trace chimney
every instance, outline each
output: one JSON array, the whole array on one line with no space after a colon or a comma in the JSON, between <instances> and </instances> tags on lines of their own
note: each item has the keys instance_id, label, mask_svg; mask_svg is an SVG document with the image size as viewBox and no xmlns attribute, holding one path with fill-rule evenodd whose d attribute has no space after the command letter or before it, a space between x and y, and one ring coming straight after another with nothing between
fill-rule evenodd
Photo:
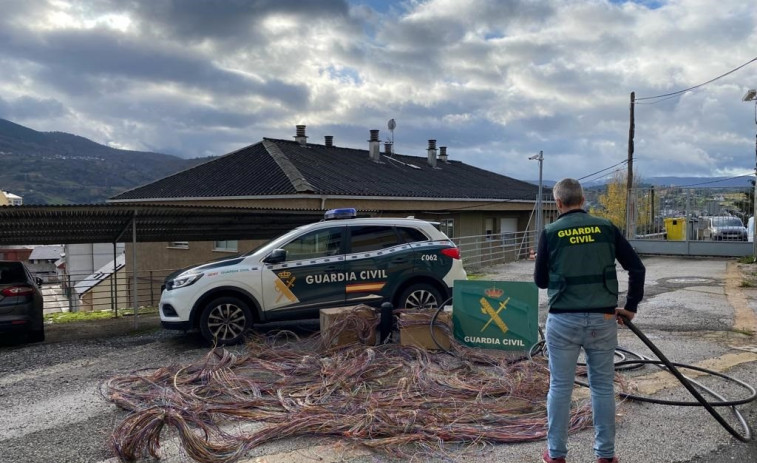
<instances>
[{"instance_id":1,"label":"chimney","mask_svg":"<svg viewBox=\"0 0 757 463\"><path fill-rule=\"evenodd\" d=\"M296 136L294 137L296 142L298 142L301 146L305 146L307 142L306 129L306 125L296 125Z\"/></svg>"},{"instance_id":2,"label":"chimney","mask_svg":"<svg viewBox=\"0 0 757 463\"><path fill-rule=\"evenodd\" d=\"M440 152L439 154L439 158L442 162L447 163L448 161L448 159L446 151L447 147L445 146L440 146L439 148Z\"/></svg>"},{"instance_id":3,"label":"chimney","mask_svg":"<svg viewBox=\"0 0 757 463\"><path fill-rule=\"evenodd\" d=\"M428 140L428 150L427 148L428 156L428 164L433 168L437 167L436 166L437 161L436 154L437 151L436 146L436 140Z\"/></svg>"},{"instance_id":4,"label":"chimney","mask_svg":"<svg viewBox=\"0 0 757 463\"><path fill-rule=\"evenodd\" d=\"M392 154L392 143L390 142L385 142L384 145L384 154L388 156L391 156Z\"/></svg>"},{"instance_id":5,"label":"chimney","mask_svg":"<svg viewBox=\"0 0 757 463\"><path fill-rule=\"evenodd\" d=\"M333 136L329 135L327 135L323 138L325 138L325 146L328 147L333 147Z\"/></svg>"},{"instance_id":6,"label":"chimney","mask_svg":"<svg viewBox=\"0 0 757 463\"><path fill-rule=\"evenodd\" d=\"M370 130L369 149L369 158L375 162L380 162L380 149L379 130Z\"/></svg>"}]
</instances>

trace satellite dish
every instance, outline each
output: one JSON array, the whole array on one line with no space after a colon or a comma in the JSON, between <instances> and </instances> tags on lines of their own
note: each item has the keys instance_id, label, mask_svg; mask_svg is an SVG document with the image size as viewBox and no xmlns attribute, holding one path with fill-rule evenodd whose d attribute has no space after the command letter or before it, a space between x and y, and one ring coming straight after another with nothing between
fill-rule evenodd
<instances>
[{"instance_id":1,"label":"satellite dish","mask_svg":"<svg viewBox=\"0 0 757 463\"><path fill-rule=\"evenodd\" d=\"M391 133L391 149L392 155L394 152L394 129L396 128L396 124L395 119L391 118L388 122L387 126Z\"/></svg>"}]
</instances>

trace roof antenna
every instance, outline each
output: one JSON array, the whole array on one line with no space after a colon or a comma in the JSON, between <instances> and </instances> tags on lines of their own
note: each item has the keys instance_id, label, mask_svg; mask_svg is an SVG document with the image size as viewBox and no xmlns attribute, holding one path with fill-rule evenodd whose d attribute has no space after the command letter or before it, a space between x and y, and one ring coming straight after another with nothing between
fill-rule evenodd
<instances>
[{"instance_id":1,"label":"roof antenna","mask_svg":"<svg viewBox=\"0 0 757 463\"><path fill-rule=\"evenodd\" d=\"M391 142L390 140L391 146L391 151L392 155L395 153L394 148L394 129L396 128L396 124L395 119L393 119L393 118L389 120L387 125L389 130L391 133Z\"/></svg>"}]
</instances>

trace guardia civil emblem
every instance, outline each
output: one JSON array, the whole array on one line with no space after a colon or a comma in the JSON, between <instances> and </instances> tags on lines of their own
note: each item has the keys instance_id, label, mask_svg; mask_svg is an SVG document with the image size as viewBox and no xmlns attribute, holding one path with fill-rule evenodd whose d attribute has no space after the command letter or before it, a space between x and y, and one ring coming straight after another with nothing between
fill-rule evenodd
<instances>
[{"instance_id":1,"label":"guardia civil emblem","mask_svg":"<svg viewBox=\"0 0 757 463\"><path fill-rule=\"evenodd\" d=\"M275 281L276 289L278 295L274 303L279 303L283 297L292 302L298 301L291 289L294 285L296 278L290 271L283 271L278 273Z\"/></svg>"}]
</instances>

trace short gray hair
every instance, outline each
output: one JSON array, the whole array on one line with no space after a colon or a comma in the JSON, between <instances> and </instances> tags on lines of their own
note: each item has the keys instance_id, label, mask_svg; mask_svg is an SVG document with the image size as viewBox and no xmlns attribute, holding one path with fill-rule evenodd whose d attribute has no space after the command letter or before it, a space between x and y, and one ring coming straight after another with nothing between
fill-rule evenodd
<instances>
[{"instance_id":1,"label":"short gray hair","mask_svg":"<svg viewBox=\"0 0 757 463\"><path fill-rule=\"evenodd\" d=\"M553 197L560 200L565 206L569 207L578 206L582 204L584 197L582 185L577 180L570 178L565 178L556 183L553 187Z\"/></svg>"}]
</instances>

